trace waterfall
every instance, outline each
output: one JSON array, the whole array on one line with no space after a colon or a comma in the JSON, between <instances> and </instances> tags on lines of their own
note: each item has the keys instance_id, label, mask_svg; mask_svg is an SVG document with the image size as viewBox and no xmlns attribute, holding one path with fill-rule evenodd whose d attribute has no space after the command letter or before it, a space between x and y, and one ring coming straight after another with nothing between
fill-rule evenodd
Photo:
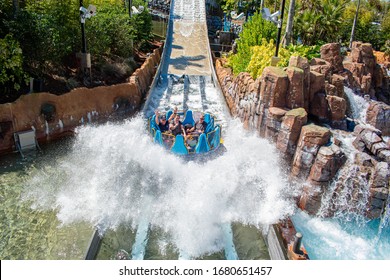
<instances>
[{"instance_id":1,"label":"waterfall","mask_svg":"<svg viewBox=\"0 0 390 280\"><path fill-rule=\"evenodd\" d=\"M378 233L377 238L376 237L377 243L382 237L383 231L385 231L387 227L388 229L390 225L390 195L387 200L384 213L382 215L380 220Z\"/></svg>"},{"instance_id":2,"label":"waterfall","mask_svg":"<svg viewBox=\"0 0 390 280\"><path fill-rule=\"evenodd\" d=\"M349 116L353 119L357 120L361 123L365 123L366 121L366 114L369 103L364 98L360 96L355 94L351 88L345 87L344 86L344 91L347 97L350 106L351 114L353 115Z\"/></svg>"},{"instance_id":3,"label":"waterfall","mask_svg":"<svg viewBox=\"0 0 390 280\"><path fill-rule=\"evenodd\" d=\"M335 130L332 135L341 141L340 147L346 156L347 160L337 173L333 180L324 192L318 216L323 217L334 216L349 221L354 220L362 225L366 220L365 215L368 209L367 208L369 197L369 184L367 174L367 170L356 162L360 152L356 150L352 143L355 138L352 134Z\"/></svg>"},{"instance_id":4,"label":"waterfall","mask_svg":"<svg viewBox=\"0 0 390 280\"><path fill-rule=\"evenodd\" d=\"M354 222L346 222L341 219L336 218L326 219L318 217L312 217L302 211L298 211L292 216L292 220L297 230L303 234L303 243L311 259L328 260L335 260L339 259L350 260L366 260L371 259L386 260L390 259L390 241L388 237L390 233L390 227L383 228L382 237L378 239L378 221L373 221L362 224L357 224Z\"/></svg>"}]
</instances>

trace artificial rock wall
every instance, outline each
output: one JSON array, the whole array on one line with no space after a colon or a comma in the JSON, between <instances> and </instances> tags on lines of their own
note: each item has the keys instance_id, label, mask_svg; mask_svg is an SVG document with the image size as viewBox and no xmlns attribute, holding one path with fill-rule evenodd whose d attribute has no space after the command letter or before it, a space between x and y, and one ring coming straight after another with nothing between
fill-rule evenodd
<instances>
[{"instance_id":1,"label":"artificial rock wall","mask_svg":"<svg viewBox=\"0 0 390 280\"><path fill-rule=\"evenodd\" d=\"M102 86L94 88L77 88L68 93L59 96L48 93L34 93L22 96L13 103L0 104L0 153L5 153L15 150L14 133L34 129L39 142L43 142L60 137L65 134L72 133L75 127L89 122L104 121L116 116L128 116L137 112L141 105L152 81L161 57L161 49L155 49L153 53L148 57L141 67L136 70L129 79L129 82L110 86Z\"/></svg>"},{"instance_id":2,"label":"artificial rock wall","mask_svg":"<svg viewBox=\"0 0 390 280\"><path fill-rule=\"evenodd\" d=\"M312 122L308 123L309 118L317 123L324 123L333 128L347 130L346 110L348 106L344 92L344 85L358 87L362 90L361 86L354 81L358 79L355 73L345 69L338 44L328 44L321 47L321 59L308 60L300 57L292 57L288 67L284 68L272 67L265 68L263 75L254 81L248 73L240 73L236 78L232 74L231 69L224 67L224 59L216 60L216 72L225 98L233 116L240 118L246 128L258 131L260 136L267 138L274 143L283 156L290 169L291 175L303 181L304 185L303 192L298 203L300 207L313 215L319 210L323 193L329 187L337 172L347 162L347 157L340 147L340 140L334 136L331 129L321 125L317 125ZM367 118L378 127L382 128L383 132L377 130L373 133L379 137L366 139L365 134L370 134L369 129L361 129L357 127L354 133L356 145L360 145L361 153L365 153L370 159L370 167L365 166L358 171L367 176L370 197L367 202L368 206L367 217L378 217L384 208L389 191L389 176L383 174L389 174L390 152L389 146L383 140L381 136L390 128L390 122L387 115L390 111L386 104L379 102L373 102L370 106L375 107ZM373 71L377 68L370 63L367 67ZM354 164L359 164L359 160L355 160ZM363 165L369 165L366 160Z\"/></svg>"}]
</instances>

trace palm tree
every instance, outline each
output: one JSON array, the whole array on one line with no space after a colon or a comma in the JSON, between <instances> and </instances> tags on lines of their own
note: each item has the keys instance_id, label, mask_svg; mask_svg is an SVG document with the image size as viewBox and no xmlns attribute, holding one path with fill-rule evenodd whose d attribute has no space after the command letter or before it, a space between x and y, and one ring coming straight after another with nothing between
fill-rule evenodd
<instances>
[{"instance_id":1,"label":"palm tree","mask_svg":"<svg viewBox=\"0 0 390 280\"><path fill-rule=\"evenodd\" d=\"M354 38L355 30L357 22L359 10L360 4L360 0L358 0L357 8L356 11L353 24L351 34L349 46L350 49L352 47L352 43Z\"/></svg>"},{"instance_id":2,"label":"palm tree","mask_svg":"<svg viewBox=\"0 0 390 280\"><path fill-rule=\"evenodd\" d=\"M285 46L290 44L292 40L292 36L293 22L295 11L295 0L290 0L287 23L286 27L286 31L284 43Z\"/></svg>"},{"instance_id":3,"label":"palm tree","mask_svg":"<svg viewBox=\"0 0 390 280\"><path fill-rule=\"evenodd\" d=\"M306 45L314 45L317 40L317 35L319 27L320 17L320 16L317 11L311 10L304 10L306 11L301 11L297 14L295 18L296 26L294 29L297 31L293 33L299 35L301 39L303 44Z\"/></svg>"},{"instance_id":4,"label":"palm tree","mask_svg":"<svg viewBox=\"0 0 390 280\"><path fill-rule=\"evenodd\" d=\"M336 41L338 36L338 31L342 23L342 19L344 10L346 5L346 1L330 0L322 0L321 3L322 8L321 10L320 23L321 27L319 35L319 39L326 42Z\"/></svg>"}]
</instances>

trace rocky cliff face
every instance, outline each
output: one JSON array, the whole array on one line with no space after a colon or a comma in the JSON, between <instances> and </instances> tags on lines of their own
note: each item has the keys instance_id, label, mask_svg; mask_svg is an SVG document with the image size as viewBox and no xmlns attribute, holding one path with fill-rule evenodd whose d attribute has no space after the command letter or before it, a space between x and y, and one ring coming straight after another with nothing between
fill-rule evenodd
<instances>
[{"instance_id":1,"label":"rocky cliff face","mask_svg":"<svg viewBox=\"0 0 390 280\"><path fill-rule=\"evenodd\" d=\"M77 88L66 94L58 96L48 93L35 93L22 96L14 102L0 105L0 153L8 152L15 149L14 133L27 130L35 129L38 141L42 142L59 137L66 133L71 133L76 127L84 123L100 121L105 121L118 115L123 116L128 116L136 112L142 103L154 76L157 67L160 61L161 49L156 49L139 69L134 72L128 83L109 86L103 86L90 89L88 88Z\"/></svg>"},{"instance_id":2,"label":"rocky cliff face","mask_svg":"<svg viewBox=\"0 0 390 280\"><path fill-rule=\"evenodd\" d=\"M357 176L368 178L358 188L365 188L365 192L369 194L364 202L367 210L364 214L373 218L379 216L383 210L389 191L389 178L390 148L381 136L389 135L390 123L390 107L382 102L372 101L367 112L367 122L378 129L357 126L354 132L347 132L347 117L348 101L344 92L344 86L349 86L356 89L357 94L368 93L375 99L379 83L383 89L387 76L377 77L378 69L370 47L365 44L356 43L351 54L354 62L343 62L339 44L326 44L321 49L321 59L314 59L309 62L304 58L292 57L289 66L284 69L275 67L267 67L259 79L253 80L248 73L241 73L235 78L229 69L224 67L224 60L216 60L216 70L221 87L233 116L240 118L246 128L258 131L260 136L264 137L275 143L290 169L291 176L303 181L304 187L298 203L301 208L312 214L317 213L321 206L323 194L329 192L335 176L341 168L353 166ZM353 157L343 147L344 143L334 134L340 129L354 139ZM346 186L339 184L334 190L334 197L342 194ZM363 157L368 157L370 163L368 168L367 161L356 160ZM348 69L345 65L355 67L355 72ZM359 200L359 194L352 198Z\"/></svg>"}]
</instances>

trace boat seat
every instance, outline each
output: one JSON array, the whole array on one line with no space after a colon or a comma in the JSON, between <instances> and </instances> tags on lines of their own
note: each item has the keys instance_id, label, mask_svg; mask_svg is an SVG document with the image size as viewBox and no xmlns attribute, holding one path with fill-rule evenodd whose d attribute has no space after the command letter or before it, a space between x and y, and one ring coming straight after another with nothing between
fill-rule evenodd
<instances>
[{"instance_id":1,"label":"boat seat","mask_svg":"<svg viewBox=\"0 0 390 280\"><path fill-rule=\"evenodd\" d=\"M175 153L175 154L186 155L188 154L188 151L185 145L184 141L184 137L181 135L176 135L175 141L171 149L171 151Z\"/></svg>"},{"instance_id":2,"label":"boat seat","mask_svg":"<svg viewBox=\"0 0 390 280\"><path fill-rule=\"evenodd\" d=\"M215 129L212 133L213 135L209 141L211 147L213 147L213 149L217 148L219 146L221 138L221 130L219 125L217 125Z\"/></svg>"},{"instance_id":3,"label":"boat seat","mask_svg":"<svg viewBox=\"0 0 390 280\"><path fill-rule=\"evenodd\" d=\"M161 131L159 130L157 130L154 137L154 143L157 143L161 145L163 144L162 135Z\"/></svg>"},{"instance_id":4,"label":"boat seat","mask_svg":"<svg viewBox=\"0 0 390 280\"><path fill-rule=\"evenodd\" d=\"M209 151L210 151L210 147L207 141L207 139L205 133L202 133L199 137L198 142L195 148L195 152L198 153L205 153Z\"/></svg>"},{"instance_id":5,"label":"boat seat","mask_svg":"<svg viewBox=\"0 0 390 280\"><path fill-rule=\"evenodd\" d=\"M208 125L211 119L211 117L209 113L205 113L207 114L204 114L204 120Z\"/></svg>"},{"instance_id":6,"label":"boat seat","mask_svg":"<svg viewBox=\"0 0 390 280\"><path fill-rule=\"evenodd\" d=\"M193 114L192 110L187 110L183 121L182 123L183 125L190 124L192 126L196 125L195 124L195 122L193 118Z\"/></svg>"},{"instance_id":7,"label":"boat seat","mask_svg":"<svg viewBox=\"0 0 390 280\"><path fill-rule=\"evenodd\" d=\"M208 123L206 128L205 131L206 134L214 130L214 118L212 117L210 117L210 119L209 123Z\"/></svg>"}]
</instances>

